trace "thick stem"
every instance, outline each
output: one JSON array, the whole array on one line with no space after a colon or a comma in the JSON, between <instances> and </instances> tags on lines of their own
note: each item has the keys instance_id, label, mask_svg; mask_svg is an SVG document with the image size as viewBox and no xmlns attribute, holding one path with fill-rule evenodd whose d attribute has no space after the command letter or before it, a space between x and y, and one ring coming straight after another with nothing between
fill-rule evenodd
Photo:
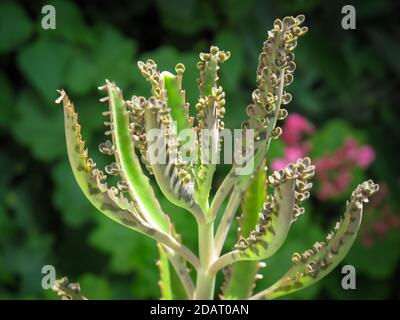
<instances>
[{"instance_id":1,"label":"thick stem","mask_svg":"<svg viewBox=\"0 0 400 320\"><path fill-rule=\"evenodd\" d=\"M212 300L214 296L215 279L215 275L209 274L209 268L214 260L214 231L213 222L208 222L206 223L199 224L198 230L199 236L199 248L200 268L198 269L197 276L196 291L193 299L202 300Z\"/></svg>"},{"instance_id":2,"label":"thick stem","mask_svg":"<svg viewBox=\"0 0 400 320\"><path fill-rule=\"evenodd\" d=\"M235 181L235 177L232 169L229 174L225 177L222 183L218 189L211 204L210 215L212 219L215 219L220 208L223 202L231 190Z\"/></svg>"},{"instance_id":3,"label":"thick stem","mask_svg":"<svg viewBox=\"0 0 400 320\"><path fill-rule=\"evenodd\" d=\"M215 249L215 255L218 257L221 253L224 244L237 210L240 204L241 199L240 194L237 193L235 189L234 189L229 200L226 208L220 222L216 233L214 251Z\"/></svg>"}]
</instances>

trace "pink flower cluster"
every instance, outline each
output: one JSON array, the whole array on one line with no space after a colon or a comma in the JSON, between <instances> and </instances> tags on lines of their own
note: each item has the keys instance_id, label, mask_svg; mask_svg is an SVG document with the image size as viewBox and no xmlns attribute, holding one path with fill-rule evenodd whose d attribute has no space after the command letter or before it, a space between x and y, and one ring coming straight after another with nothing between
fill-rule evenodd
<instances>
[{"instance_id":1,"label":"pink flower cluster","mask_svg":"<svg viewBox=\"0 0 400 320\"><path fill-rule=\"evenodd\" d=\"M371 247L375 244L377 240L385 235L390 231L394 229L399 230L400 228L400 216L394 212L388 203L387 199L388 197L388 186L383 182L379 182L380 190L378 194L371 200L369 207L368 215L365 215L365 220L361 228L361 239L362 243L366 248Z\"/></svg>"},{"instance_id":2,"label":"pink flower cluster","mask_svg":"<svg viewBox=\"0 0 400 320\"><path fill-rule=\"evenodd\" d=\"M352 177L352 169L356 167L362 168L366 168L372 163L375 158L375 153L372 147L368 145L360 145L353 137L347 137L344 142L343 146L333 152L323 155L325 156L312 160L316 166L316 178L319 188L316 195L320 199L327 199L332 198L341 194L347 190L351 183ZM387 204L388 188L384 183L380 183L380 191L377 196L373 198L368 210L368 214L365 215L365 220L360 231L362 244L366 247L371 247L382 237L386 235L390 230L396 229L400 229L400 216L394 213L391 207ZM298 159L304 157L313 149L308 137L315 131L315 127L305 118L298 114L290 114L284 124L282 137L285 144L284 154L283 158L274 160L271 164L272 170L278 170L282 169L289 163L295 162Z\"/></svg>"},{"instance_id":3,"label":"pink flower cluster","mask_svg":"<svg viewBox=\"0 0 400 320\"><path fill-rule=\"evenodd\" d=\"M354 138L348 137L345 142L343 147L330 154L327 154L322 157L317 159L313 159L316 166L316 176L320 186L317 195L320 199L325 199L334 197L346 191L351 182L351 170L355 167L367 168L375 158L375 151L368 145L364 145L360 146ZM284 124L282 138L286 145L284 151L284 157L273 161L270 167L274 170L279 170L285 167L289 163L294 162L299 158L306 156L312 147L307 137L316 130L314 127L306 118L298 114L290 114Z\"/></svg>"},{"instance_id":4,"label":"pink flower cluster","mask_svg":"<svg viewBox=\"0 0 400 320\"><path fill-rule=\"evenodd\" d=\"M320 183L320 188L317 194L320 199L325 199L337 196L346 191L351 182L352 176L351 170L355 167L367 168L375 158L374 150L368 145L359 146L358 142L350 137L344 141L344 146L337 150L332 154L328 154L321 158L315 160L314 162L316 166L316 176Z\"/></svg>"},{"instance_id":5,"label":"pink flower cluster","mask_svg":"<svg viewBox=\"0 0 400 320\"><path fill-rule=\"evenodd\" d=\"M305 118L299 114L293 113L288 116L284 124L283 129L282 138L285 143L284 156L283 158L272 161L271 168L274 170L278 170L282 169L289 163L294 162L298 159L304 157L308 153L310 149L310 145L307 139L308 135L312 134L315 130L314 126Z\"/></svg>"}]
</instances>

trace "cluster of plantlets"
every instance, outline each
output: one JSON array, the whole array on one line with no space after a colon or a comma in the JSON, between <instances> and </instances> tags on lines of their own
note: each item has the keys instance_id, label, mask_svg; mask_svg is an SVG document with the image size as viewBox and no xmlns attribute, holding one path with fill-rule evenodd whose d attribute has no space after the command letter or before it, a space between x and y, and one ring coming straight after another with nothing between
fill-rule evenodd
<instances>
[{"instance_id":1,"label":"cluster of plantlets","mask_svg":"<svg viewBox=\"0 0 400 320\"><path fill-rule=\"evenodd\" d=\"M271 299L302 289L321 279L340 263L352 245L361 222L363 203L379 189L371 180L358 185L347 204L344 215L324 241L315 243L312 248L301 254L293 253L293 265L282 278L270 287L254 295L252 291L259 267L283 245L291 225L305 212L301 205L308 197L315 168L309 158L300 159L267 177L266 162L267 153L271 139L278 139L282 132L276 121L285 119L288 113L284 107L293 98L285 89L292 81L296 66L293 52L299 38L307 32L307 27L302 26L304 15L275 20L262 49L256 74L257 88L253 91L251 104L247 108L248 119L241 126L243 138L249 130L254 133L252 142L247 141L240 151L246 155L249 161L242 163L235 162L210 202L210 193L216 165L211 159L217 159L223 145L222 132L224 128L223 118L226 110L224 92L218 81L219 66L231 55L212 46L209 53L201 53L197 66L200 76L198 83L200 97L196 105L197 121L190 117L182 86L183 64L178 64L175 69L176 75L166 72L159 72L153 60L138 63L139 69L151 86L151 98L134 96L126 102L120 89L113 83L108 81L99 88L107 94L101 101L107 102L109 107L103 114L110 119L104 123L109 127L105 134L112 138L99 145L100 152L114 157L115 161L105 168L106 174L120 177L116 187L107 185L107 177L89 157L83 141L75 107L63 89L57 102L63 102L67 150L73 174L84 194L97 209L110 218L157 241L160 255L159 265L161 273L160 284L163 298L213 299L215 295L215 281L217 273L224 269L225 280L220 297L226 299ZM162 192L169 201L191 213L197 221L199 254L195 254L183 244L168 215L162 209L145 172L154 177ZM242 206L238 242L232 250L221 254L229 230L240 206ZM161 130L155 142L163 147L165 162L151 161L150 151L153 141L150 136L153 129ZM188 151L177 134L187 129L193 142ZM197 161L191 161L184 157L187 151L201 153ZM223 211L218 227L214 230L214 223L219 211ZM196 272L195 284L188 266L188 262ZM204 132L212 133L204 137ZM144 165L142 169L139 157Z\"/></svg>"}]
</instances>

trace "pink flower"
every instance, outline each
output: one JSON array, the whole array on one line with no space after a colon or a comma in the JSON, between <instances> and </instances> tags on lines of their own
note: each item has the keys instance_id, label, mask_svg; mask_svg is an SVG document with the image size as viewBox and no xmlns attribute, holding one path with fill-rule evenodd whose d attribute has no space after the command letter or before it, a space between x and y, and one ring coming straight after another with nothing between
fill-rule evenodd
<instances>
[{"instance_id":1,"label":"pink flower","mask_svg":"<svg viewBox=\"0 0 400 320\"><path fill-rule=\"evenodd\" d=\"M288 164L286 160L284 159L276 159L272 161L271 165L271 169L275 171L282 170L280 169L286 168L284 167Z\"/></svg>"},{"instance_id":2,"label":"pink flower","mask_svg":"<svg viewBox=\"0 0 400 320\"><path fill-rule=\"evenodd\" d=\"M312 134L315 130L314 126L304 117L295 113L291 113L287 118L284 124L283 129L282 138L285 143L290 146L295 145L299 145L303 139L305 134Z\"/></svg>"},{"instance_id":3,"label":"pink flower","mask_svg":"<svg viewBox=\"0 0 400 320\"><path fill-rule=\"evenodd\" d=\"M294 113L289 115L284 124L282 138L286 145L283 158L273 160L271 164L272 170L279 170L284 168L288 164L296 161L300 158L304 157L309 152L310 146L308 142L304 141L308 134L311 134L315 130L313 125L304 117L298 114Z\"/></svg>"},{"instance_id":4,"label":"pink flower","mask_svg":"<svg viewBox=\"0 0 400 320\"><path fill-rule=\"evenodd\" d=\"M272 170L280 170L284 168L287 164L295 162L299 159L305 156L305 152L304 152L303 148L294 146L289 146L285 148L284 153L284 157L280 159L277 159L273 160L271 166Z\"/></svg>"},{"instance_id":5,"label":"pink flower","mask_svg":"<svg viewBox=\"0 0 400 320\"><path fill-rule=\"evenodd\" d=\"M344 150L345 154L348 159L353 161L354 163L363 168L365 168L369 166L375 158L375 153L372 147L368 145L359 146L358 142L353 138L346 138Z\"/></svg>"},{"instance_id":6,"label":"pink flower","mask_svg":"<svg viewBox=\"0 0 400 320\"><path fill-rule=\"evenodd\" d=\"M368 145L364 145L360 146L357 140L349 136L345 141L343 146L334 152L314 160L316 167L316 176L319 181L320 187L317 194L320 199L325 199L335 197L346 191L351 183L352 177L352 169L357 166L364 168L368 167L375 158L375 151ZM310 150L311 145L307 138L307 136L315 131L313 124L309 122L306 118L295 113L288 116L284 124L282 138L286 145L283 157L272 161L271 166L272 170L278 170L283 169L286 165L297 161L297 159L305 157Z\"/></svg>"},{"instance_id":7,"label":"pink flower","mask_svg":"<svg viewBox=\"0 0 400 320\"><path fill-rule=\"evenodd\" d=\"M362 146L358 151L358 155L356 160L359 166L363 168L365 168L369 166L373 161L375 158L375 152L372 147L368 146L370 145L364 145L366 146Z\"/></svg>"},{"instance_id":8,"label":"pink flower","mask_svg":"<svg viewBox=\"0 0 400 320\"><path fill-rule=\"evenodd\" d=\"M364 168L368 166L373 160L375 156L374 150L368 145L359 146L358 142L353 137L348 137L345 141L344 146L333 153L325 155L324 157L315 160L316 170L316 174L321 186L317 196L321 199L325 199L334 197L346 191L351 182L351 172L354 167L358 166Z\"/></svg>"},{"instance_id":9,"label":"pink flower","mask_svg":"<svg viewBox=\"0 0 400 320\"><path fill-rule=\"evenodd\" d=\"M296 146L289 146L287 147L286 147L284 152L285 156L284 156L286 161L289 162L294 162L301 158L305 156L305 153L302 147Z\"/></svg>"}]
</instances>

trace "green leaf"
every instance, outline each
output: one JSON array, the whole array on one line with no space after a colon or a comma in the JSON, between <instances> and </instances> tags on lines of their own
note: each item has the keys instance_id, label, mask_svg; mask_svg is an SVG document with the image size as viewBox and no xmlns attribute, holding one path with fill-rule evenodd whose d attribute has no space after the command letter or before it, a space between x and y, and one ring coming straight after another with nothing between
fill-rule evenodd
<instances>
[{"instance_id":1,"label":"green leaf","mask_svg":"<svg viewBox=\"0 0 400 320\"><path fill-rule=\"evenodd\" d=\"M220 261L220 265L224 265L230 262L245 260L259 260L271 257L282 245L287 237L291 225L305 210L299 206L309 197L309 191L312 185L309 180L313 177L315 168L308 157L304 159L300 159L294 164L289 164L284 170L276 171L269 177L269 182L273 188L273 198L265 194L265 199L258 217L258 221L254 228L250 231L246 228L249 233L241 236L234 250L221 257Z\"/></svg>"},{"instance_id":2,"label":"green leaf","mask_svg":"<svg viewBox=\"0 0 400 320\"><path fill-rule=\"evenodd\" d=\"M21 278L20 289L23 292L31 294L38 294L43 290L40 285L43 276L41 273L42 267L48 263L49 259L49 255L51 251L52 237L46 234L41 236L33 236L18 244L16 241L2 250L2 255L8 267Z\"/></svg>"},{"instance_id":3,"label":"green leaf","mask_svg":"<svg viewBox=\"0 0 400 320\"><path fill-rule=\"evenodd\" d=\"M141 203L137 199L130 201L116 188L109 188L105 181L106 177L102 171L96 168L94 161L88 157L88 152L84 145L82 138L80 126L77 120L78 116L75 111L74 105L70 101L64 90L58 90L61 96L55 101L58 103L62 102L64 111L65 133L68 156L73 173L78 184L84 194L93 205L102 213L109 218L126 227L147 235L151 238L169 247L182 255L195 266L198 266L199 262L196 256L173 237L162 231L155 225L148 223L143 216L143 208L140 207ZM133 201L137 201L134 205Z\"/></svg>"},{"instance_id":4,"label":"green leaf","mask_svg":"<svg viewBox=\"0 0 400 320\"><path fill-rule=\"evenodd\" d=\"M379 300L388 299L391 295L392 287L391 289L392 282L391 278L376 279L374 278L361 278L361 276L358 272L357 274L356 290L347 290L343 289L342 284L342 280L344 276L341 272L341 267L338 267L336 272L331 272L331 274L327 276L321 284L325 290L329 293L329 297L333 299L341 300L346 299L351 300L358 299L375 300ZM358 270L357 264L352 264L356 269L356 273ZM353 248L350 253L353 252L356 248ZM376 290L377 287L380 290Z\"/></svg>"},{"instance_id":5,"label":"green leaf","mask_svg":"<svg viewBox=\"0 0 400 320\"><path fill-rule=\"evenodd\" d=\"M240 221L240 232L242 236L247 237L254 228L257 223L259 219L259 213L262 209L265 200L267 195L267 187L265 165L265 160L262 165L248 189L245 193L241 206L242 210L242 215Z\"/></svg>"},{"instance_id":6,"label":"green leaf","mask_svg":"<svg viewBox=\"0 0 400 320\"><path fill-rule=\"evenodd\" d=\"M314 134L311 138L312 147L311 158L318 158L322 156L328 152L331 152L342 147L344 142L347 137L352 136L353 132L351 128L347 122L343 120L339 119L333 119L328 122Z\"/></svg>"},{"instance_id":7,"label":"green leaf","mask_svg":"<svg viewBox=\"0 0 400 320\"><path fill-rule=\"evenodd\" d=\"M97 211L77 187L76 182L71 173L71 169L67 161L63 161L52 170L52 177L55 184L55 188L52 196L52 200L56 208L62 213L61 217L66 224L73 227L79 227L90 221L93 221L97 215Z\"/></svg>"},{"instance_id":8,"label":"green leaf","mask_svg":"<svg viewBox=\"0 0 400 320\"><path fill-rule=\"evenodd\" d=\"M68 156L74 176L79 186L86 197L98 210L111 219L127 227L137 231L146 233L150 236L154 236L157 231L143 221L132 203L116 190L109 188L106 183L103 183L106 178L102 171L95 168L96 164L88 156L88 152L85 148L81 133L81 128L78 122L78 116L73 105L64 91L60 90L61 97L56 102L58 103L62 101L64 111L65 133Z\"/></svg>"},{"instance_id":9,"label":"green leaf","mask_svg":"<svg viewBox=\"0 0 400 320\"><path fill-rule=\"evenodd\" d=\"M110 268L114 271L121 274L128 274L135 271L140 272L140 268L150 268L154 274L155 281L152 283L157 289L157 275L155 263L156 259L156 252L154 242L139 234L133 232L114 223L110 223L110 221L102 216L96 216L97 224L95 229L89 234L89 243L95 248L103 252L110 254ZM109 240L113 238L113 242Z\"/></svg>"},{"instance_id":10,"label":"green leaf","mask_svg":"<svg viewBox=\"0 0 400 320\"><path fill-rule=\"evenodd\" d=\"M177 131L178 133L185 129L193 128L189 121L189 113L186 109L184 91L183 93L181 84L182 80L182 74L176 76L168 72L162 72L160 75L163 81L164 87L167 93L167 102L168 106L171 110L171 116L173 120L177 122Z\"/></svg>"},{"instance_id":11,"label":"green leaf","mask_svg":"<svg viewBox=\"0 0 400 320\"><path fill-rule=\"evenodd\" d=\"M23 91L20 95L17 101L16 108L19 115L18 119L12 129L13 135L20 144L31 149L35 157L46 162L54 160L58 158L65 153L65 146L59 142L64 139L62 117L55 108L49 109L43 108L44 103L35 95L30 91Z\"/></svg>"},{"instance_id":12,"label":"green leaf","mask_svg":"<svg viewBox=\"0 0 400 320\"><path fill-rule=\"evenodd\" d=\"M13 122L17 120L17 114L16 109L17 108L13 107L14 101L13 91L5 75L1 71L0 76L0 126L5 128L11 126Z\"/></svg>"},{"instance_id":13,"label":"green leaf","mask_svg":"<svg viewBox=\"0 0 400 320\"><path fill-rule=\"evenodd\" d=\"M264 163L246 192L241 206L242 210L242 215L240 219L240 234L245 237L249 236L251 230L253 230L259 219L259 212L261 211L267 192L265 165L265 160ZM252 261L239 261L241 262L234 263L226 273L225 283L222 289L222 294L224 299L246 299L252 292L255 282L257 273L259 269L259 263Z\"/></svg>"},{"instance_id":14,"label":"green leaf","mask_svg":"<svg viewBox=\"0 0 400 320\"><path fill-rule=\"evenodd\" d=\"M217 36L214 41L215 45L226 51L232 52L230 59L224 64L224 68L221 69L221 83L226 91L233 93L239 86L239 82L242 76L244 66L244 62L243 47L241 44L241 40L233 32L227 31L221 31Z\"/></svg>"},{"instance_id":15,"label":"green leaf","mask_svg":"<svg viewBox=\"0 0 400 320\"><path fill-rule=\"evenodd\" d=\"M116 224L112 223L107 219L102 216L98 216L98 223L95 229L89 236L89 243L98 250L109 254L110 258L109 266L110 270L117 274L126 275L130 278L134 278L132 285L134 297L139 299L148 298L156 299L159 295L159 289L157 285L158 280L158 274L155 262L157 258L154 242L140 234L131 232L127 228L122 228Z\"/></svg>"},{"instance_id":16,"label":"green leaf","mask_svg":"<svg viewBox=\"0 0 400 320\"><path fill-rule=\"evenodd\" d=\"M199 219L203 219L203 213L200 209L199 204L194 201L194 189L195 181L191 162L185 163L183 158L179 151L180 144L176 130L175 124L171 116L171 111L168 106L161 74L157 69L157 65L154 61L149 59L145 62L139 61L138 66L146 80L151 83L152 91L152 97L148 99L135 97L131 101L132 107L135 113L140 112L144 114L139 118L141 123L138 135L142 135L144 131L147 135L147 143L152 145L152 150L148 150L149 157L154 156L155 146L163 146L163 152L157 160L150 163L147 161L146 166L150 166L158 185L166 197L175 204L188 210ZM179 66L180 73L184 66ZM157 140L156 145L152 142Z\"/></svg>"},{"instance_id":17,"label":"green leaf","mask_svg":"<svg viewBox=\"0 0 400 320\"><path fill-rule=\"evenodd\" d=\"M98 74L97 67L93 62L87 55L81 54L74 59L71 63L66 73L65 80L68 87L72 93L79 95L85 95L89 93L95 86L97 82L97 78Z\"/></svg>"},{"instance_id":18,"label":"green leaf","mask_svg":"<svg viewBox=\"0 0 400 320\"><path fill-rule=\"evenodd\" d=\"M371 29L369 32L369 38L371 38L376 47L379 48L378 52L386 62L393 71L398 75L400 74L400 63L398 58L396 54L400 48L399 43L387 35L383 32L376 30Z\"/></svg>"},{"instance_id":19,"label":"green leaf","mask_svg":"<svg viewBox=\"0 0 400 320\"><path fill-rule=\"evenodd\" d=\"M202 1L192 0L183 1L179 0L157 0L158 8L162 23L166 28L180 34L191 35L204 29L215 28L217 25L217 19L215 9L210 3ZM203 14L196 14L200 12Z\"/></svg>"},{"instance_id":20,"label":"green leaf","mask_svg":"<svg viewBox=\"0 0 400 320\"><path fill-rule=\"evenodd\" d=\"M96 79L112 79L118 83L121 87L126 88L132 81L134 77L130 74L133 72L135 64L135 54L137 50L137 45L133 40L125 38L120 32L108 25L97 25L94 31L99 35L96 45L93 49L93 59L92 64L97 68ZM129 66L131 66L131 72L129 72Z\"/></svg>"},{"instance_id":21,"label":"green leaf","mask_svg":"<svg viewBox=\"0 0 400 320\"><path fill-rule=\"evenodd\" d=\"M248 298L252 293L255 284L257 272L259 271L259 262L251 261L239 261L232 265L233 266L228 266L226 271L224 271L225 275L225 281L222 287L222 293L221 297L225 300L244 300Z\"/></svg>"},{"instance_id":22,"label":"green leaf","mask_svg":"<svg viewBox=\"0 0 400 320\"><path fill-rule=\"evenodd\" d=\"M77 281L80 285L81 290L81 294L90 300L109 300L113 299L113 289L109 282L102 277L91 274L86 273L79 277L79 280Z\"/></svg>"},{"instance_id":23,"label":"green leaf","mask_svg":"<svg viewBox=\"0 0 400 320\"><path fill-rule=\"evenodd\" d=\"M173 296L171 284L171 280L170 267L167 254L165 250L161 245L157 245L159 253L159 260L157 261L157 265L159 269L160 277L159 285L161 293L161 299L164 300L173 300Z\"/></svg>"},{"instance_id":24,"label":"green leaf","mask_svg":"<svg viewBox=\"0 0 400 320\"><path fill-rule=\"evenodd\" d=\"M165 248L158 244L159 258L157 265L159 269L160 277L159 285L161 293L161 300L176 300L187 299L186 294L179 278L174 269L170 263L168 259L168 255Z\"/></svg>"},{"instance_id":25,"label":"green leaf","mask_svg":"<svg viewBox=\"0 0 400 320\"><path fill-rule=\"evenodd\" d=\"M345 258L345 262L355 266L357 272L364 274L373 279L387 279L394 273L400 260L400 253L398 249L398 245L400 240L400 236L398 232L393 230L380 237L371 247L364 247L360 240L354 244L353 248ZM379 259L375 258L379 256Z\"/></svg>"},{"instance_id":26,"label":"green leaf","mask_svg":"<svg viewBox=\"0 0 400 320\"><path fill-rule=\"evenodd\" d=\"M186 99L191 105L195 104L198 97L197 91L196 80L198 75L196 67L197 58L194 54L178 52L174 47L166 46L162 46L151 52L147 52L141 56L139 60L144 61L150 58L156 62L160 70L173 71L177 62L181 62L186 66L184 75L182 81L182 87L185 91ZM142 78L136 80L136 83L139 88L137 95L142 95L147 96L147 86L144 87ZM137 71L136 75L139 75Z\"/></svg>"},{"instance_id":27,"label":"green leaf","mask_svg":"<svg viewBox=\"0 0 400 320\"><path fill-rule=\"evenodd\" d=\"M221 140L220 131L224 128L222 120L225 113L225 94L218 82L220 65L230 58L230 52L221 51L212 45L209 52L200 53L200 60L197 64L199 75L198 86L200 93L200 97L196 107L198 114L198 127L202 130L208 130L209 135L205 136L200 135L199 145L200 163L196 171L197 180L195 198L202 208L208 209L208 201L209 195L212 185L213 176L216 169L216 163L219 153Z\"/></svg>"},{"instance_id":28,"label":"green leaf","mask_svg":"<svg viewBox=\"0 0 400 320\"><path fill-rule=\"evenodd\" d=\"M306 251L302 254L294 253L292 257L293 265L281 279L267 289L253 296L253 299L273 299L305 288L315 283L320 280L332 271L343 259L347 254L351 247L356 237L362 219L363 207L363 203L368 202L368 198L377 192L379 187L370 180L358 186L352 195L350 200L347 204L344 216L335 226L335 230L327 235L326 242L315 243L312 249Z\"/></svg>"},{"instance_id":29,"label":"green leaf","mask_svg":"<svg viewBox=\"0 0 400 320\"><path fill-rule=\"evenodd\" d=\"M39 29L41 35L51 37L57 37L67 41L81 45L88 46L96 45L95 35L95 31L89 28L82 17L81 10L78 5L71 1L61 0L52 0L45 3L55 7L56 13L56 29L46 30L42 28ZM38 19L38 24L41 23L41 19L45 15L41 14Z\"/></svg>"},{"instance_id":30,"label":"green leaf","mask_svg":"<svg viewBox=\"0 0 400 320\"><path fill-rule=\"evenodd\" d=\"M121 168L129 188L129 191L139 211L151 225L166 233L170 232L169 218L163 212L146 175L144 174L134 150L134 144L129 122L129 116L125 101L119 88L114 84L108 83L104 86L107 91L112 124L112 135L115 148L115 157Z\"/></svg>"},{"instance_id":31,"label":"green leaf","mask_svg":"<svg viewBox=\"0 0 400 320\"><path fill-rule=\"evenodd\" d=\"M64 78L69 64L73 56L75 49L67 43L53 39L43 38L39 38L38 40L20 50L17 59L18 66L27 79L39 92L46 100L48 102L54 100L56 89L60 88L65 82Z\"/></svg>"},{"instance_id":32,"label":"green leaf","mask_svg":"<svg viewBox=\"0 0 400 320\"><path fill-rule=\"evenodd\" d=\"M239 23L243 23L242 19L250 14L251 17L254 18L253 15L254 12L251 11L252 8L256 8L254 1L255 0L244 1L246 2L239 0L228 0L220 4L223 7L224 13L232 22Z\"/></svg>"},{"instance_id":33,"label":"green leaf","mask_svg":"<svg viewBox=\"0 0 400 320\"><path fill-rule=\"evenodd\" d=\"M33 31L33 26L31 21L23 9L18 3L14 2L7 1L0 4L0 53L5 53L11 51L17 47L29 38Z\"/></svg>"},{"instance_id":34,"label":"green leaf","mask_svg":"<svg viewBox=\"0 0 400 320\"><path fill-rule=\"evenodd\" d=\"M291 227L289 234L281 248L271 257L266 261L267 263L266 267L259 270L259 273L263 275L263 278L257 281L255 292L270 286L282 276L282 270L286 270L290 268L291 264L291 259L294 247L299 251L305 251L314 243L316 239L320 239L324 237L325 233L316 220L316 217L309 202L305 202L305 214L295 223ZM321 288L318 283L309 287L284 296L284 299L312 299L318 297Z\"/></svg>"}]
</instances>

